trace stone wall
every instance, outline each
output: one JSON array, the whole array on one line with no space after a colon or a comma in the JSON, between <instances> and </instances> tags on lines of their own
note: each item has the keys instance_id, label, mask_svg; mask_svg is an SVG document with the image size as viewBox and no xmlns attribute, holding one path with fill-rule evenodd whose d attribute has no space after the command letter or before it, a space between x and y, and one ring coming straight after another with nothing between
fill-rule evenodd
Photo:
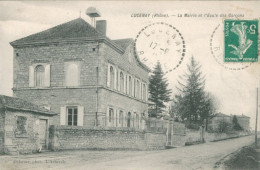
<instances>
[{"instance_id":1,"label":"stone wall","mask_svg":"<svg viewBox=\"0 0 260 170\"><path fill-rule=\"evenodd\" d=\"M116 128L110 127L102 128L98 127L92 128L69 126L50 126L50 141L51 149L54 150L80 149L108 149L112 150L121 149L146 150L153 149L164 149L165 145L165 140L166 138L165 133L154 133L136 129L132 128Z\"/></svg>"},{"instance_id":2,"label":"stone wall","mask_svg":"<svg viewBox=\"0 0 260 170\"><path fill-rule=\"evenodd\" d=\"M204 142L209 142L222 140L234 138L239 137L245 136L249 135L249 133L245 131L238 132L226 133L212 133L204 132L204 137L202 135L202 129L200 130L195 130L187 129L186 132L186 143L191 143L202 142L203 137L204 139Z\"/></svg>"},{"instance_id":3,"label":"stone wall","mask_svg":"<svg viewBox=\"0 0 260 170\"><path fill-rule=\"evenodd\" d=\"M4 109L0 108L0 154L3 154L4 152L4 127L5 121L4 120L5 114L4 113Z\"/></svg>"}]
</instances>

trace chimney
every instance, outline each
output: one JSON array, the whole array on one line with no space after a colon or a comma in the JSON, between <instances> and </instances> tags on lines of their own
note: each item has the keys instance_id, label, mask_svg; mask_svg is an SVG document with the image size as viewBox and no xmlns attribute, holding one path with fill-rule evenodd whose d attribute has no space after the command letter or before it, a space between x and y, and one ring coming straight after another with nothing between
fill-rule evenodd
<instances>
[{"instance_id":1,"label":"chimney","mask_svg":"<svg viewBox=\"0 0 260 170\"><path fill-rule=\"evenodd\" d=\"M106 35L106 27L107 23L106 20L99 20L97 21L96 22L96 27L97 31L98 31L104 35L105 37Z\"/></svg>"}]
</instances>

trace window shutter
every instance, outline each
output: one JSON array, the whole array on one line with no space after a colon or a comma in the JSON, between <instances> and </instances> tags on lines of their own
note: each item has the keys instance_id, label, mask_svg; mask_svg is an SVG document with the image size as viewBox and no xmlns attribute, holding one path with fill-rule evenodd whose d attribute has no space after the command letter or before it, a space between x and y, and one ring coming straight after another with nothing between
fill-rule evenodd
<instances>
[{"instance_id":1,"label":"window shutter","mask_svg":"<svg viewBox=\"0 0 260 170\"><path fill-rule=\"evenodd\" d=\"M82 106L78 106L78 116L77 125L79 126L83 126L84 118L84 107Z\"/></svg>"},{"instance_id":2,"label":"window shutter","mask_svg":"<svg viewBox=\"0 0 260 170\"><path fill-rule=\"evenodd\" d=\"M29 66L29 87L34 87L34 67L33 66Z\"/></svg>"},{"instance_id":3,"label":"window shutter","mask_svg":"<svg viewBox=\"0 0 260 170\"><path fill-rule=\"evenodd\" d=\"M110 65L108 65L107 72L107 86L110 87Z\"/></svg>"},{"instance_id":4,"label":"window shutter","mask_svg":"<svg viewBox=\"0 0 260 170\"><path fill-rule=\"evenodd\" d=\"M65 125L66 123L66 107L61 107L60 110L60 125Z\"/></svg>"},{"instance_id":5,"label":"window shutter","mask_svg":"<svg viewBox=\"0 0 260 170\"><path fill-rule=\"evenodd\" d=\"M45 85L46 87L50 87L50 64L49 64L45 66Z\"/></svg>"}]
</instances>

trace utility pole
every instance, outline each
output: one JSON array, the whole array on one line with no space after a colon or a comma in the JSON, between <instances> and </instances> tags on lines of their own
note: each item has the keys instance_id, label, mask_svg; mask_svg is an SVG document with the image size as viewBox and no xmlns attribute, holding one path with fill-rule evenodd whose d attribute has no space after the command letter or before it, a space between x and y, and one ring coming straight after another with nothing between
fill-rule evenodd
<instances>
[{"instance_id":1,"label":"utility pole","mask_svg":"<svg viewBox=\"0 0 260 170\"><path fill-rule=\"evenodd\" d=\"M258 86L256 89L256 117L255 130L255 147L257 147L257 129L258 115Z\"/></svg>"}]
</instances>

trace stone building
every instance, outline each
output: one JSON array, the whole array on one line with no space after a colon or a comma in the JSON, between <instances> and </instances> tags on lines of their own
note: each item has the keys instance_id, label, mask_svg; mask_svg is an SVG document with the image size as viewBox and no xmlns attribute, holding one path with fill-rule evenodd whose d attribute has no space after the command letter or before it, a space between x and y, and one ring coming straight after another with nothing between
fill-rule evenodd
<instances>
[{"instance_id":1,"label":"stone building","mask_svg":"<svg viewBox=\"0 0 260 170\"><path fill-rule=\"evenodd\" d=\"M218 128L220 122L225 122L231 124L233 123L233 120L234 116L236 116L239 124L243 129L244 130L250 130L250 117L248 117L242 114L242 115L227 115L222 113L218 113L215 115L210 120L209 118L208 126L212 129L214 130Z\"/></svg>"},{"instance_id":2,"label":"stone building","mask_svg":"<svg viewBox=\"0 0 260 170\"><path fill-rule=\"evenodd\" d=\"M44 108L38 106L31 103L18 98L0 95L0 153L12 154L23 153L29 153L36 152L39 148L44 149L48 149L49 137L49 129L48 127L50 123L51 118L56 114Z\"/></svg>"},{"instance_id":3,"label":"stone building","mask_svg":"<svg viewBox=\"0 0 260 170\"><path fill-rule=\"evenodd\" d=\"M143 128L144 124L141 118L146 114L148 107L147 101L148 87L148 75L149 69L134 56L133 39L127 39L111 40L106 35L106 20L101 20L96 22L95 27L91 25L81 18L78 18L73 20L43 31L12 42L10 43L13 48L14 60L14 70L13 95L49 109L53 112L60 113L49 123L55 125L65 125L91 127L96 126L130 127Z\"/></svg>"}]
</instances>

